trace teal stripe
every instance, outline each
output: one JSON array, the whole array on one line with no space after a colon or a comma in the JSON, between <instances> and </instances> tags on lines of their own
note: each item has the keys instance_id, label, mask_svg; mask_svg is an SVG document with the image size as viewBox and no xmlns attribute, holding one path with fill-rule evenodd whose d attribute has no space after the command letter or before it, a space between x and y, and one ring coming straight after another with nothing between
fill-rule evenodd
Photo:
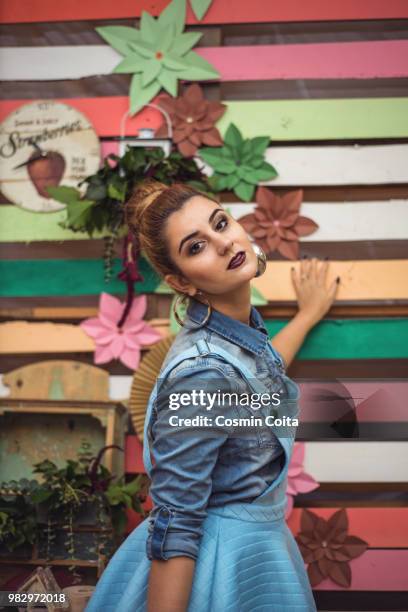
<instances>
[{"instance_id":1,"label":"teal stripe","mask_svg":"<svg viewBox=\"0 0 408 612\"><path fill-rule=\"evenodd\" d=\"M393 359L408 358L408 318L368 319L323 320L310 331L296 357L302 360L325 359L381 359L388 358ZM288 321L276 320L265 320L270 337L274 336L285 326Z\"/></svg>"},{"instance_id":2,"label":"teal stripe","mask_svg":"<svg viewBox=\"0 0 408 612\"><path fill-rule=\"evenodd\" d=\"M114 260L112 279L108 282L104 281L103 259L41 260L4 260L0 262L0 297L67 296L98 295L103 291L113 293L126 293L126 284L115 277L121 269L121 260L118 258ZM145 259L141 258L139 268L144 281L135 284L136 293L153 293L161 280Z\"/></svg>"}]
</instances>

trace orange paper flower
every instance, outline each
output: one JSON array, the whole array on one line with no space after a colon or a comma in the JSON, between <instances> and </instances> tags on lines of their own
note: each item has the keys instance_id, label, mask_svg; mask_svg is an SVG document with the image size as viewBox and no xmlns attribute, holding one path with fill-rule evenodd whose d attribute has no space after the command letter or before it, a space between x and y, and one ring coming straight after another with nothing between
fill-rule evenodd
<instances>
[{"instance_id":1,"label":"orange paper flower","mask_svg":"<svg viewBox=\"0 0 408 612\"><path fill-rule=\"evenodd\" d=\"M214 101L207 101L204 97L201 87L197 84L191 84L182 95L176 98L165 96L160 97L158 104L169 114L173 125L173 140L181 154L186 157L190 157L194 155L199 147L203 145L214 146L221 146L223 142L220 134L215 124L225 112L227 105ZM155 133L158 138L167 136L167 127L165 123Z\"/></svg>"},{"instance_id":2,"label":"orange paper flower","mask_svg":"<svg viewBox=\"0 0 408 612\"><path fill-rule=\"evenodd\" d=\"M343 508L333 514L327 521L309 510L303 510L301 517L301 530L296 538L304 560L308 565L307 571L312 587L317 585L325 579L329 578L342 587L349 587L351 583L351 569L348 562L363 554L369 544L356 536L348 535L348 517L345 509Z\"/></svg>"},{"instance_id":3,"label":"orange paper flower","mask_svg":"<svg viewBox=\"0 0 408 612\"><path fill-rule=\"evenodd\" d=\"M293 190L281 196L263 187L259 187L256 194L257 205L253 213L241 217L238 221L250 235L254 238L256 242L268 255L277 249L285 257L292 260L299 259L299 237L309 235L319 227L313 220L299 215L300 206L303 198L303 190Z\"/></svg>"}]
</instances>

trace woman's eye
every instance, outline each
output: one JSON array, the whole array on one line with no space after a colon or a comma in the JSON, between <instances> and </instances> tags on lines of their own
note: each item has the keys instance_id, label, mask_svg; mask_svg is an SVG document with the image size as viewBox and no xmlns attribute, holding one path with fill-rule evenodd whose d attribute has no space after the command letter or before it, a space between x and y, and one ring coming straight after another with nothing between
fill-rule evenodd
<instances>
[{"instance_id":1,"label":"woman's eye","mask_svg":"<svg viewBox=\"0 0 408 612\"><path fill-rule=\"evenodd\" d=\"M220 219L216 225L216 229L223 229L227 224L228 226L228 221L227 217L224 217Z\"/></svg>"},{"instance_id":2,"label":"woman's eye","mask_svg":"<svg viewBox=\"0 0 408 612\"><path fill-rule=\"evenodd\" d=\"M197 243L192 244L189 249L189 254L193 255L199 252L200 252L201 248L195 248L200 246L201 243L197 242Z\"/></svg>"}]
</instances>

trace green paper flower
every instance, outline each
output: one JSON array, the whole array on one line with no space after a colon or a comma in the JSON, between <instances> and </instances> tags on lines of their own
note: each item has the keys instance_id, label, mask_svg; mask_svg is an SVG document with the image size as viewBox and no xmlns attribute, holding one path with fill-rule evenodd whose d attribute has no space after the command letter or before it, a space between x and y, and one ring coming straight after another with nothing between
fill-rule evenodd
<instances>
[{"instance_id":1,"label":"green paper flower","mask_svg":"<svg viewBox=\"0 0 408 612\"><path fill-rule=\"evenodd\" d=\"M186 13L186 0L173 0L156 19L146 12L141 13L140 29L122 26L109 26L97 28L97 32L117 51L125 57L115 68L114 73L133 73L130 89L130 110L133 115L152 99L162 88L169 92L173 97L177 97L178 80L198 81L218 79L220 75L209 62L191 50L201 37L203 33L193 32L183 33Z\"/></svg>"},{"instance_id":2,"label":"green paper flower","mask_svg":"<svg viewBox=\"0 0 408 612\"><path fill-rule=\"evenodd\" d=\"M230 124L224 138L224 147L201 148L198 153L204 161L213 168L214 173L210 178L211 187L217 191L232 190L242 201L250 201L259 182L275 178L278 174L275 168L264 160L264 155L269 143L269 137L257 137L250 139L244 139L235 124Z\"/></svg>"}]
</instances>

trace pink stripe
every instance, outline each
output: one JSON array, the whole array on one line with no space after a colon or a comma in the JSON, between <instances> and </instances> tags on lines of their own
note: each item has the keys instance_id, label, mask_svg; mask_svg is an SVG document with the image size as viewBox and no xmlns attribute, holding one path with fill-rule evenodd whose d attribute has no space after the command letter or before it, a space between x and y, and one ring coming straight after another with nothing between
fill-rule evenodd
<instances>
[{"instance_id":1,"label":"pink stripe","mask_svg":"<svg viewBox=\"0 0 408 612\"><path fill-rule=\"evenodd\" d=\"M408 390L408 382L402 381L355 381L340 380L334 381L303 382L299 384L301 393L300 398L301 411L300 416L302 422L331 422L345 416L354 402L356 415L359 422L406 422L408 418L407 404ZM337 394L337 399L333 394Z\"/></svg>"},{"instance_id":2,"label":"pink stripe","mask_svg":"<svg viewBox=\"0 0 408 612\"><path fill-rule=\"evenodd\" d=\"M408 591L408 550L375 550L371 549L366 551L363 555L351 561L350 564L352 575L352 581L349 590L386 591ZM317 590L346 590L331 580L326 579L314 588Z\"/></svg>"},{"instance_id":3,"label":"pink stripe","mask_svg":"<svg viewBox=\"0 0 408 612\"><path fill-rule=\"evenodd\" d=\"M363 79L385 77L403 77L408 75L408 40L388 41L283 45L264 45L254 46L198 48L197 52L217 68L223 81L236 81L307 78L326 79L358 78Z\"/></svg>"}]
</instances>

